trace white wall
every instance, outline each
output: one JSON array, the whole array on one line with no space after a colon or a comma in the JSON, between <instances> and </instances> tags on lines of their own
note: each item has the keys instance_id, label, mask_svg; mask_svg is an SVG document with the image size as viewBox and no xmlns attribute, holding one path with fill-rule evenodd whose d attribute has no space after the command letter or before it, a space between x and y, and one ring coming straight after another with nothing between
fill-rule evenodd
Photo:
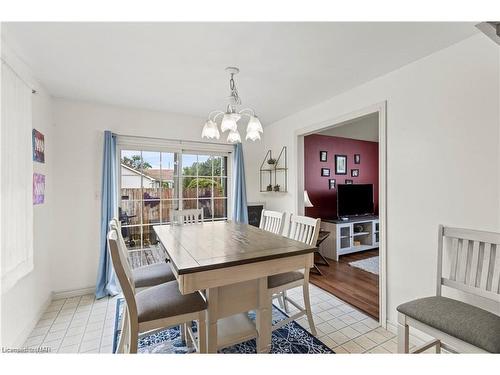
<instances>
[{"instance_id":1,"label":"white wall","mask_svg":"<svg viewBox=\"0 0 500 375\"><path fill-rule=\"evenodd\" d=\"M125 108L60 99L55 99L54 104L56 131L56 153L58 157L55 163L56 196L54 221L56 242L54 246L53 257L51 265L53 277L52 289L57 292L82 288L91 288L95 286L99 254L101 168L104 130L110 130L118 134L195 141L200 141L201 131L205 118L136 109Z\"/></svg>"},{"instance_id":2,"label":"white wall","mask_svg":"<svg viewBox=\"0 0 500 375\"><path fill-rule=\"evenodd\" d=\"M499 230L499 58L498 47L484 36L479 34L320 104L278 121L265 129L265 146L276 152L285 144L289 149L289 179L290 193L282 195L260 194L260 200L265 200L269 209L295 211L297 197L296 153L294 132L298 129L339 117L383 101L387 100L387 131L388 233L387 244L388 320L396 322L395 307L402 302L434 293L437 235L438 223L488 230Z\"/></svg>"},{"instance_id":3,"label":"white wall","mask_svg":"<svg viewBox=\"0 0 500 375\"><path fill-rule=\"evenodd\" d=\"M378 113L374 113L354 120L327 130L319 132L318 134L354 139L374 142L378 142L379 138L378 117Z\"/></svg>"},{"instance_id":4,"label":"white wall","mask_svg":"<svg viewBox=\"0 0 500 375\"><path fill-rule=\"evenodd\" d=\"M33 127L45 134L45 164L34 163L34 172L45 174L46 178L45 203L34 207L34 270L19 281L1 297L2 302L1 317L1 342L4 347L20 347L31 332L50 301L51 296L50 273L50 254L53 237L51 222L56 197L54 195L54 134L52 114L52 98L39 86L38 93L33 96Z\"/></svg>"}]
</instances>

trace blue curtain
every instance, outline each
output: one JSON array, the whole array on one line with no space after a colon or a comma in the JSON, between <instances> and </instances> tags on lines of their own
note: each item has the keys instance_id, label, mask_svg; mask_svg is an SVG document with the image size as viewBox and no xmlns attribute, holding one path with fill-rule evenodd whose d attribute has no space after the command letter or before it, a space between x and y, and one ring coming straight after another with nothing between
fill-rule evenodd
<instances>
[{"instance_id":1,"label":"blue curtain","mask_svg":"<svg viewBox=\"0 0 500 375\"><path fill-rule=\"evenodd\" d=\"M244 164L243 152L241 143L236 143L233 158L233 174L234 178L233 189L233 209L232 220L236 222L244 223L248 224L247 198L246 193L246 188Z\"/></svg>"},{"instance_id":2,"label":"blue curtain","mask_svg":"<svg viewBox=\"0 0 500 375\"><path fill-rule=\"evenodd\" d=\"M108 249L107 239L108 223L117 211L116 185L117 181L116 154L116 137L109 131L104 131L104 145L101 192L100 253L100 258L95 292L96 298L102 298L108 295L112 296L119 293L120 289L116 281L116 277Z\"/></svg>"}]
</instances>

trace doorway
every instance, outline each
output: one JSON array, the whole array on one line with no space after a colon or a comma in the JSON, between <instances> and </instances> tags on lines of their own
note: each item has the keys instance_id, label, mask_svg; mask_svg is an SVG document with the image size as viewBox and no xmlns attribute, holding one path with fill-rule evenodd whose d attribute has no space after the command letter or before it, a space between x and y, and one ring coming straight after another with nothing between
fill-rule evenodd
<instances>
[{"instance_id":1,"label":"doorway","mask_svg":"<svg viewBox=\"0 0 500 375\"><path fill-rule=\"evenodd\" d=\"M327 237L320 246L320 252L326 259L326 264L321 257L316 260L316 271L311 270L311 282L378 320L382 326L386 326L386 149L386 106L384 102L351 113L344 116L317 124L311 125L296 132L297 152L297 213L322 218L322 230ZM355 194L355 203L364 202L353 207L349 205L350 194ZM307 191L309 202L305 207L303 191ZM371 194L373 198L370 202L365 198Z\"/></svg>"}]
</instances>

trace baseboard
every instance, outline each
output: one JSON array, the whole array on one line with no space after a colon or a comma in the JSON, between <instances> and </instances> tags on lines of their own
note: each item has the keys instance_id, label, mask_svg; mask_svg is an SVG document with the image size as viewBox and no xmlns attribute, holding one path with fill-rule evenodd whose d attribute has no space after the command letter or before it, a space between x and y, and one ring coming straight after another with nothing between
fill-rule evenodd
<instances>
[{"instance_id":1,"label":"baseboard","mask_svg":"<svg viewBox=\"0 0 500 375\"><path fill-rule=\"evenodd\" d=\"M40 320L42 316L50 305L52 301L52 295L49 293L48 297L38 310L36 314L29 324L28 323L19 335L12 346L12 347L17 348L21 348L24 344L30 335L33 330Z\"/></svg>"},{"instance_id":2,"label":"baseboard","mask_svg":"<svg viewBox=\"0 0 500 375\"><path fill-rule=\"evenodd\" d=\"M89 288L85 288L70 290L66 290L62 291L52 292L52 299L55 300L68 298L86 295L89 294L94 294L95 292L95 287L87 287Z\"/></svg>"}]
</instances>

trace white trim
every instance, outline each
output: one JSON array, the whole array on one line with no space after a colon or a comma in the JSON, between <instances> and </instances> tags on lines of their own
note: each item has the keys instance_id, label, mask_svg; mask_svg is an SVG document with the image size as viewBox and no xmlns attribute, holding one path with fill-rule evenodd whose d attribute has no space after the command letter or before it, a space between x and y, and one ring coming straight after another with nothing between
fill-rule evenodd
<instances>
[{"instance_id":1,"label":"white trim","mask_svg":"<svg viewBox=\"0 0 500 375\"><path fill-rule=\"evenodd\" d=\"M24 83L32 90L39 91L41 87L39 83L35 79L32 73L27 64L17 56L3 38L1 38L1 42L2 46L1 51L1 58L5 64L7 64Z\"/></svg>"},{"instance_id":2,"label":"white trim","mask_svg":"<svg viewBox=\"0 0 500 375\"><path fill-rule=\"evenodd\" d=\"M39 308L33 319L31 319L29 323L28 322L17 337L12 346L15 347L21 348L24 344L48 308L52 301L52 296L50 293L45 301Z\"/></svg>"},{"instance_id":3,"label":"white trim","mask_svg":"<svg viewBox=\"0 0 500 375\"><path fill-rule=\"evenodd\" d=\"M56 291L52 292L52 300L56 300L63 299L80 296L91 294L94 294L96 289L94 285L93 287L84 288L71 290Z\"/></svg>"},{"instance_id":4,"label":"white trim","mask_svg":"<svg viewBox=\"0 0 500 375\"><path fill-rule=\"evenodd\" d=\"M367 115L377 112L379 115L379 214L380 226L379 267L380 271L379 278L379 321L384 329L387 325L387 271L386 267L387 251L387 145L387 124L386 119L387 101L383 101L372 105L343 115L338 117L317 123L308 125L295 131L294 144L296 151L296 164L297 194L294 205L295 211L300 215L304 214L303 200L304 180L304 136L312 134L319 131L343 125L346 121Z\"/></svg>"},{"instance_id":5,"label":"white trim","mask_svg":"<svg viewBox=\"0 0 500 375\"><path fill-rule=\"evenodd\" d=\"M124 135L116 134L117 140L117 144L122 148L139 147L143 150L149 151L150 150L159 151L182 152L180 151L189 152L220 153L232 153L234 150L234 145L218 143L202 142L167 139L148 137L144 137Z\"/></svg>"}]
</instances>

